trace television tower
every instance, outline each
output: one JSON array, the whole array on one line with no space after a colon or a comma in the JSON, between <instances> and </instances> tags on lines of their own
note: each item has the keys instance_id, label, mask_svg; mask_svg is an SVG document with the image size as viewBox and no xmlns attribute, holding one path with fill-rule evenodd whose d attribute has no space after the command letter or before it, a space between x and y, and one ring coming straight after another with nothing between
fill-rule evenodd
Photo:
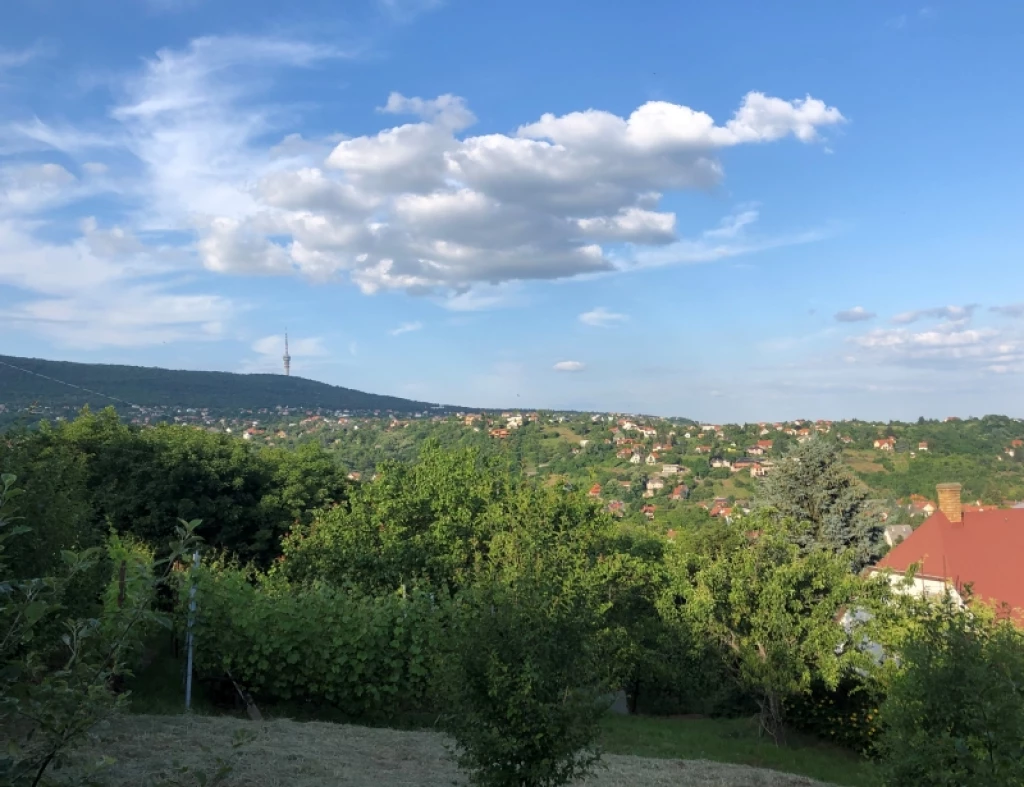
<instances>
[{"instance_id":1,"label":"television tower","mask_svg":"<svg viewBox=\"0 0 1024 787\"><path fill-rule=\"evenodd\" d=\"M288 346L288 336L286 331L285 336L285 348L283 358L284 372L285 376L290 376L290 367L291 357L289 353Z\"/></svg>"}]
</instances>

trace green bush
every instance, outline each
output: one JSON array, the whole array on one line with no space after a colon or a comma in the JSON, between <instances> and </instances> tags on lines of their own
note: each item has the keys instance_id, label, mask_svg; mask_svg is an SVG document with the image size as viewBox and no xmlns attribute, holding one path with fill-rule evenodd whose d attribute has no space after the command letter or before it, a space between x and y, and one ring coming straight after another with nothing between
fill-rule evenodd
<instances>
[{"instance_id":1,"label":"green bush","mask_svg":"<svg viewBox=\"0 0 1024 787\"><path fill-rule=\"evenodd\" d=\"M374 596L321 583L296 587L280 577L250 576L242 570L218 566L197 571L196 666L202 676L230 674L258 698L273 701L306 701L334 706L350 717L376 719L426 707L430 701L432 662L443 634L444 601L437 602L428 594L417 590ZM188 581L182 582L182 599L187 605Z\"/></svg>"},{"instance_id":2,"label":"green bush","mask_svg":"<svg viewBox=\"0 0 1024 787\"><path fill-rule=\"evenodd\" d=\"M457 600L454 630L445 662L450 713L444 717L446 729L456 742L455 751L459 765L470 773L471 783L485 787L543 787L566 784L587 774L600 756L596 745L600 719L608 707L601 681L606 669L598 657L599 611L581 589L550 582L550 578L520 574L512 580L487 579L464 591Z\"/></svg>"},{"instance_id":3,"label":"green bush","mask_svg":"<svg viewBox=\"0 0 1024 787\"><path fill-rule=\"evenodd\" d=\"M816 681L809 693L796 696L792 699L788 710L789 720L794 728L860 753L869 754L873 751L879 732L879 715L884 696L876 687L870 687L860 680L853 677L847 677L832 691L820 681Z\"/></svg>"},{"instance_id":4,"label":"green bush","mask_svg":"<svg viewBox=\"0 0 1024 787\"><path fill-rule=\"evenodd\" d=\"M981 604L965 609L949 599L928 609L902 649L902 671L893 682L881 713L883 730L878 743L886 785L937 785L943 787L1014 787L1024 784L1024 633L1007 619L999 620Z\"/></svg>"}]
</instances>

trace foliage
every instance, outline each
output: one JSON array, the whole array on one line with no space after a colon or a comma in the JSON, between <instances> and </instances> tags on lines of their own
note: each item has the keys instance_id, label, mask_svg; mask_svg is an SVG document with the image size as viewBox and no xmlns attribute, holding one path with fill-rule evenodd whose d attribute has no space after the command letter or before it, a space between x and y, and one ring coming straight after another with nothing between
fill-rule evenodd
<instances>
[{"instance_id":1,"label":"foliage","mask_svg":"<svg viewBox=\"0 0 1024 787\"><path fill-rule=\"evenodd\" d=\"M513 529L548 533L553 540L571 540L584 550L602 539L610 528L611 520L580 492L567 492L515 481L500 460L481 457L476 450L444 451L435 443L427 442L417 464L385 463L376 482L353 489L349 503L319 512L309 527L296 527L283 544L283 560L277 569L294 581L324 580L339 585L350 582L371 592L387 592L405 583L425 582L435 587L456 586L465 581L477 561L488 554L488 545L495 534Z\"/></svg>"},{"instance_id":2,"label":"foliage","mask_svg":"<svg viewBox=\"0 0 1024 787\"><path fill-rule=\"evenodd\" d=\"M298 587L282 577L251 576L247 571L215 564L197 571L196 669L200 675L216 678L229 673L258 698L274 701L322 702L353 718L381 719L426 706L430 698L432 662L440 647L446 606L443 600L417 589L370 596L352 588L334 587L320 582ZM181 583L183 605L187 603L188 582Z\"/></svg>"},{"instance_id":3,"label":"foliage","mask_svg":"<svg viewBox=\"0 0 1024 787\"><path fill-rule=\"evenodd\" d=\"M117 711L124 699L110 690L110 680L126 671L125 658L146 621L156 619L149 602L156 580L150 579L147 588L133 581L133 593L114 609L102 610L94 617L61 618L75 577L90 570L99 556L99 549L62 553L64 570L46 578L8 579L6 547L10 541L29 532L28 526L14 525L13 502L19 495L13 474L4 474L0 481L0 632L0 725L12 736L8 752L0 760L0 779L4 784L33 786L48 783L53 770L65 764L70 750L82 741L97 724ZM171 560L194 539L195 522L179 529L177 546L172 550Z\"/></svg>"},{"instance_id":4,"label":"foliage","mask_svg":"<svg viewBox=\"0 0 1024 787\"><path fill-rule=\"evenodd\" d=\"M750 523L759 534L754 538L741 535L721 542L713 552L695 555L670 553L672 582L663 605L666 617L718 646L733 679L757 700L763 730L777 738L781 733L788 700L809 690L816 679L833 689L851 668L869 664L864 653L852 646L850 636L837 620L844 609L859 603L867 585L849 571L847 557L816 549L803 554L793 542L786 526L774 522L769 513L761 513Z\"/></svg>"},{"instance_id":5,"label":"foliage","mask_svg":"<svg viewBox=\"0 0 1024 787\"><path fill-rule=\"evenodd\" d=\"M445 659L447 695L452 707L444 717L446 729L454 740L459 765L469 771L474 784L490 787L528 787L566 784L588 773L600 757L596 745L600 720L608 706L602 703L606 671L599 658L598 634L602 613L586 582L558 558L548 555L549 562L530 546L508 537L501 548L515 553L515 559L502 563L515 569L491 572L463 591L458 598L448 652Z\"/></svg>"},{"instance_id":6,"label":"foliage","mask_svg":"<svg viewBox=\"0 0 1024 787\"><path fill-rule=\"evenodd\" d=\"M880 713L884 730L879 745L887 785L922 784L971 787L1007 787L1024 783L1024 633L1009 620L999 618L979 603L967 609L949 596L924 610L919 624L901 650L902 670L894 682Z\"/></svg>"},{"instance_id":7,"label":"foliage","mask_svg":"<svg viewBox=\"0 0 1024 787\"><path fill-rule=\"evenodd\" d=\"M33 523L32 537L14 540L7 545L8 570L20 578L45 576L62 565L61 551L71 549L84 549L100 545L106 532L95 525L89 492L86 457L73 446L60 439L50 430L32 432L17 428L5 434L0 442L0 468L18 477L20 495L18 504L20 515Z\"/></svg>"},{"instance_id":8,"label":"foliage","mask_svg":"<svg viewBox=\"0 0 1024 787\"><path fill-rule=\"evenodd\" d=\"M315 508L344 500L349 485L341 469L315 444L296 451L259 450L226 434L213 434L186 426L166 425L141 430L122 423L111 408L97 414L83 412L78 419L17 436L16 468L21 476L42 520L43 533L60 532L48 539L64 547L100 544L109 526L152 543L164 544L171 535L174 521L199 519L205 522L202 535L209 544L266 565L279 553L279 539L295 521L309 521Z\"/></svg>"},{"instance_id":9,"label":"foliage","mask_svg":"<svg viewBox=\"0 0 1024 787\"><path fill-rule=\"evenodd\" d=\"M880 518L868 506L868 491L842 462L842 446L834 440L818 437L800 444L782 460L762 483L759 498L760 505L774 509L780 518L787 518L799 523L808 523L810 527L794 530L796 540L802 549L823 548L836 553L849 553L854 569L858 570L873 561L880 553L883 527Z\"/></svg>"}]
</instances>

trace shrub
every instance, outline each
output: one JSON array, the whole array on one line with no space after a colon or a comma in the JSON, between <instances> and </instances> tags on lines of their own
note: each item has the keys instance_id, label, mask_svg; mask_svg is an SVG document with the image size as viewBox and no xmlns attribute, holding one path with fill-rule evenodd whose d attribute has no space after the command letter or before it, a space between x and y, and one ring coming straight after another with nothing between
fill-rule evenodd
<instances>
[{"instance_id":1,"label":"shrub","mask_svg":"<svg viewBox=\"0 0 1024 787\"><path fill-rule=\"evenodd\" d=\"M350 588L336 588L322 583L298 587L279 577L252 576L234 567L201 567L198 574L195 664L202 675L215 676L229 673L256 696L271 701L304 701L325 703L357 718L385 718L429 705L431 664L442 636L445 605L417 589L372 597ZM183 603L187 603L187 581L182 585Z\"/></svg>"},{"instance_id":2,"label":"shrub","mask_svg":"<svg viewBox=\"0 0 1024 787\"><path fill-rule=\"evenodd\" d=\"M596 657L599 613L585 593L570 588L554 586L543 578L526 574L509 581L496 579L484 580L463 592L458 600L451 649L446 660L448 695L452 706L444 724L456 743L454 749L459 765L470 772L471 783L485 787L536 787L566 784L585 775L600 757L596 745L600 719L608 705L601 702L603 670Z\"/></svg>"},{"instance_id":3,"label":"shrub","mask_svg":"<svg viewBox=\"0 0 1024 787\"><path fill-rule=\"evenodd\" d=\"M999 620L980 604L966 610L949 598L925 611L922 619L902 648L902 671L894 680L881 713L883 728L879 746L885 781L891 785L921 784L964 787L1007 787L1024 783L1024 634L1006 619Z\"/></svg>"}]
</instances>

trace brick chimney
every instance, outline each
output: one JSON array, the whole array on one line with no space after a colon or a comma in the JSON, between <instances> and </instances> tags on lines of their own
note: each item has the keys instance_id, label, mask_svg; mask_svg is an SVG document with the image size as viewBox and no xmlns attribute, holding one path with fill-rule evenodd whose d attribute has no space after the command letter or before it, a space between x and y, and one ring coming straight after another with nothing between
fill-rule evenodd
<instances>
[{"instance_id":1,"label":"brick chimney","mask_svg":"<svg viewBox=\"0 0 1024 787\"><path fill-rule=\"evenodd\" d=\"M938 505L939 509L951 523L962 523L961 484L957 483L943 483L937 485Z\"/></svg>"}]
</instances>

